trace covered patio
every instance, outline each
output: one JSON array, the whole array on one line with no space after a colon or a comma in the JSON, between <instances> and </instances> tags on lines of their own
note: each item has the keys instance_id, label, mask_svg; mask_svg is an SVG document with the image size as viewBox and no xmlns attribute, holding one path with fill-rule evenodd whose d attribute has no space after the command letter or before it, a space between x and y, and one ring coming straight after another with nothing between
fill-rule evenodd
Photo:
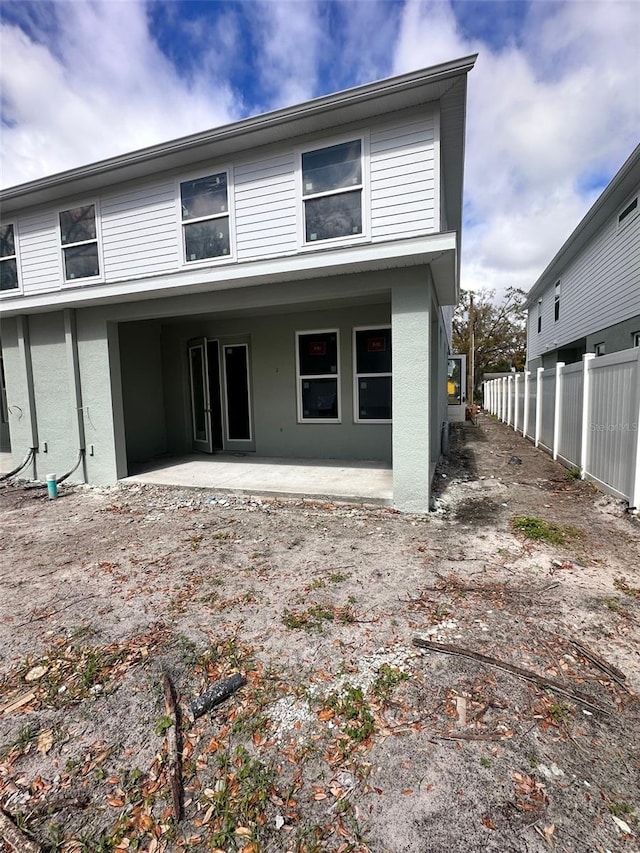
<instances>
[{"instance_id":1,"label":"covered patio","mask_svg":"<svg viewBox=\"0 0 640 853\"><path fill-rule=\"evenodd\" d=\"M223 493L275 497L289 497L332 500L383 505L391 505L393 501L392 465L382 462L352 461L320 459L296 459L257 457L235 454L217 454L213 455L193 453L181 456L160 458L132 466L133 473L120 481L126 483L138 483L210 489Z\"/></svg>"}]
</instances>

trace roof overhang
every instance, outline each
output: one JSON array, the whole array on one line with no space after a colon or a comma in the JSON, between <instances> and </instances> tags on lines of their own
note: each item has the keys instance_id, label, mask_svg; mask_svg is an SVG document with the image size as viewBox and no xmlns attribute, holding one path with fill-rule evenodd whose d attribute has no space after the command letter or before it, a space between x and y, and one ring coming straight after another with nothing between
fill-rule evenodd
<instances>
[{"instance_id":1,"label":"roof overhang","mask_svg":"<svg viewBox=\"0 0 640 853\"><path fill-rule=\"evenodd\" d=\"M11 187L0 192L3 215L38 205L48 204L69 196L80 196L127 181L148 177L160 171L170 171L205 160L220 159L267 145L318 132L325 132L327 128L367 120L379 115L440 100L454 87L466 91L466 74L475 66L476 54L457 60L364 85L205 131ZM443 115L442 136L464 134L465 98L454 97ZM464 140L459 151L451 153L451 162L445 162L445 180L459 192L461 205ZM450 227L459 228L455 221Z\"/></svg>"},{"instance_id":2,"label":"roof overhang","mask_svg":"<svg viewBox=\"0 0 640 853\"><path fill-rule=\"evenodd\" d=\"M563 245L527 294L525 305L528 309L542 294L546 289L557 281L566 268L582 250L605 223L617 213L632 193L640 187L640 145L638 145Z\"/></svg>"},{"instance_id":3,"label":"roof overhang","mask_svg":"<svg viewBox=\"0 0 640 853\"><path fill-rule=\"evenodd\" d=\"M301 281L381 270L390 270L430 264L439 304L455 304L458 300L457 277L457 237L453 231L395 241L364 244L357 246L249 262L221 267L208 267L139 279L108 283L27 296L15 296L2 302L2 317L59 310L189 295L255 286ZM349 296L347 286L343 295Z\"/></svg>"}]
</instances>

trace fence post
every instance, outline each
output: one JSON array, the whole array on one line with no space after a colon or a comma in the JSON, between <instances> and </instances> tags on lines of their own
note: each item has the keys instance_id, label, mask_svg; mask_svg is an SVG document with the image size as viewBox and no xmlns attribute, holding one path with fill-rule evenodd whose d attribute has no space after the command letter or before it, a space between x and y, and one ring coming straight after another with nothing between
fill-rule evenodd
<instances>
[{"instance_id":1,"label":"fence post","mask_svg":"<svg viewBox=\"0 0 640 853\"><path fill-rule=\"evenodd\" d=\"M589 372L590 362L596 357L594 353L586 353L583 357L582 385L583 389L582 406L581 442L580 463L580 473L581 479L585 479L588 461L590 427L589 423L590 401L590 376Z\"/></svg>"},{"instance_id":2,"label":"fence post","mask_svg":"<svg viewBox=\"0 0 640 853\"><path fill-rule=\"evenodd\" d=\"M518 415L519 401L518 396L519 380L520 376L517 372L514 375L514 415L513 422L514 420L513 428L516 433L518 429Z\"/></svg>"},{"instance_id":3,"label":"fence post","mask_svg":"<svg viewBox=\"0 0 640 853\"><path fill-rule=\"evenodd\" d=\"M524 371L524 397L523 420L522 434L526 439L527 433L529 410L529 389L530 371Z\"/></svg>"},{"instance_id":4,"label":"fence post","mask_svg":"<svg viewBox=\"0 0 640 853\"><path fill-rule=\"evenodd\" d=\"M635 458L632 470L629 499L629 509L639 510L640 506L640 348L636 365L636 392L635 421L630 424L631 429L635 429L636 438L635 443Z\"/></svg>"},{"instance_id":5,"label":"fence post","mask_svg":"<svg viewBox=\"0 0 640 853\"><path fill-rule=\"evenodd\" d=\"M511 425L512 421L512 414L513 410L512 395L513 378L511 374L507 378L507 419L506 421L507 425Z\"/></svg>"},{"instance_id":6,"label":"fence post","mask_svg":"<svg viewBox=\"0 0 640 853\"><path fill-rule=\"evenodd\" d=\"M502 407L501 419L504 423L507 415L508 397L508 391L506 379L504 376L501 380L502 384Z\"/></svg>"},{"instance_id":7,"label":"fence post","mask_svg":"<svg viewBox=\"0 0 640 853\"><path fill-rule=\"evenodd\" d=\"M538 366L536 373L536 406L535 429L535 446L538 447L539 445L541 431L542 409L542 383L544 368Z\"/></svg>"},{"instance_id":8,"label":"fence post","mask_svg":"<svg viewBox=\"0 0 640 853\"><path fill-rule=\"evenodd\" d=\"M503 382L502 378L496 379L497 385L497 411L496 413L499 420L503 419L502 418L502 400Z\"/></svg>"},{"instance_id":9,"label":"fence post","mask_svg":"<svg viewBox=\"0 0 640 853\"><path fill-rule=\"evenodd\" d=\"M563 378L562 369L565 365L564 362L557 362L555 369L554 410L553 443L552 456L555 461L557 459L560 439L560 435L562 423L562 390Z\"/></svg>"}]
</instances>

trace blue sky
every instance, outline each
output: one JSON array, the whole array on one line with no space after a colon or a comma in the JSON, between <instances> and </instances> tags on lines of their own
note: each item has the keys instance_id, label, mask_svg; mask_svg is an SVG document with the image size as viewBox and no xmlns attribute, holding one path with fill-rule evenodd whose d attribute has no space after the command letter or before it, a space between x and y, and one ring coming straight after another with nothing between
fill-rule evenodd
<instances>
[{"instance_id":1,"label":"blue sky","mask_svg":"<svg viewBox=\"0 0 640 853\"><path fill-rule=\"evenodd\" d=\"M479 60L469 79L465 208L462 265L462 287L503 289L512 284L527 290L640 139L640 3L635 0L502 0L245 0L172 0L60 0L56 3L4 0L0 6L0 89L2 93L2 186L8 186L369 81L479 52Z\"/></svg>"}]
</instances>

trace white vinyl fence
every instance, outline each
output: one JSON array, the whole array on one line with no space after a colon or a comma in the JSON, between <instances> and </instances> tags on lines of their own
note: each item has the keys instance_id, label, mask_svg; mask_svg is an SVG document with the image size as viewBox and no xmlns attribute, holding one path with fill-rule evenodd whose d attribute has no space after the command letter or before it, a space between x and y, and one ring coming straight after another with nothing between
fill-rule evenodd
<instances>
[{"instance_id":1,"label":"white vinyl fence","mask_svg":"<svg viewBox=\"0 0 640 853\"><path fill-rule=\"evenodd\" d=\"M567 466L578 469L582 478L587 478L617 497L627 501L631 508L640 508L640 347L595 358L593 354L584 355L582 363L566 365L560 363L549 369L538 368L535 373L526 372L488 381L484 385L484 408Z\"/></svg>"}]
</instances>

